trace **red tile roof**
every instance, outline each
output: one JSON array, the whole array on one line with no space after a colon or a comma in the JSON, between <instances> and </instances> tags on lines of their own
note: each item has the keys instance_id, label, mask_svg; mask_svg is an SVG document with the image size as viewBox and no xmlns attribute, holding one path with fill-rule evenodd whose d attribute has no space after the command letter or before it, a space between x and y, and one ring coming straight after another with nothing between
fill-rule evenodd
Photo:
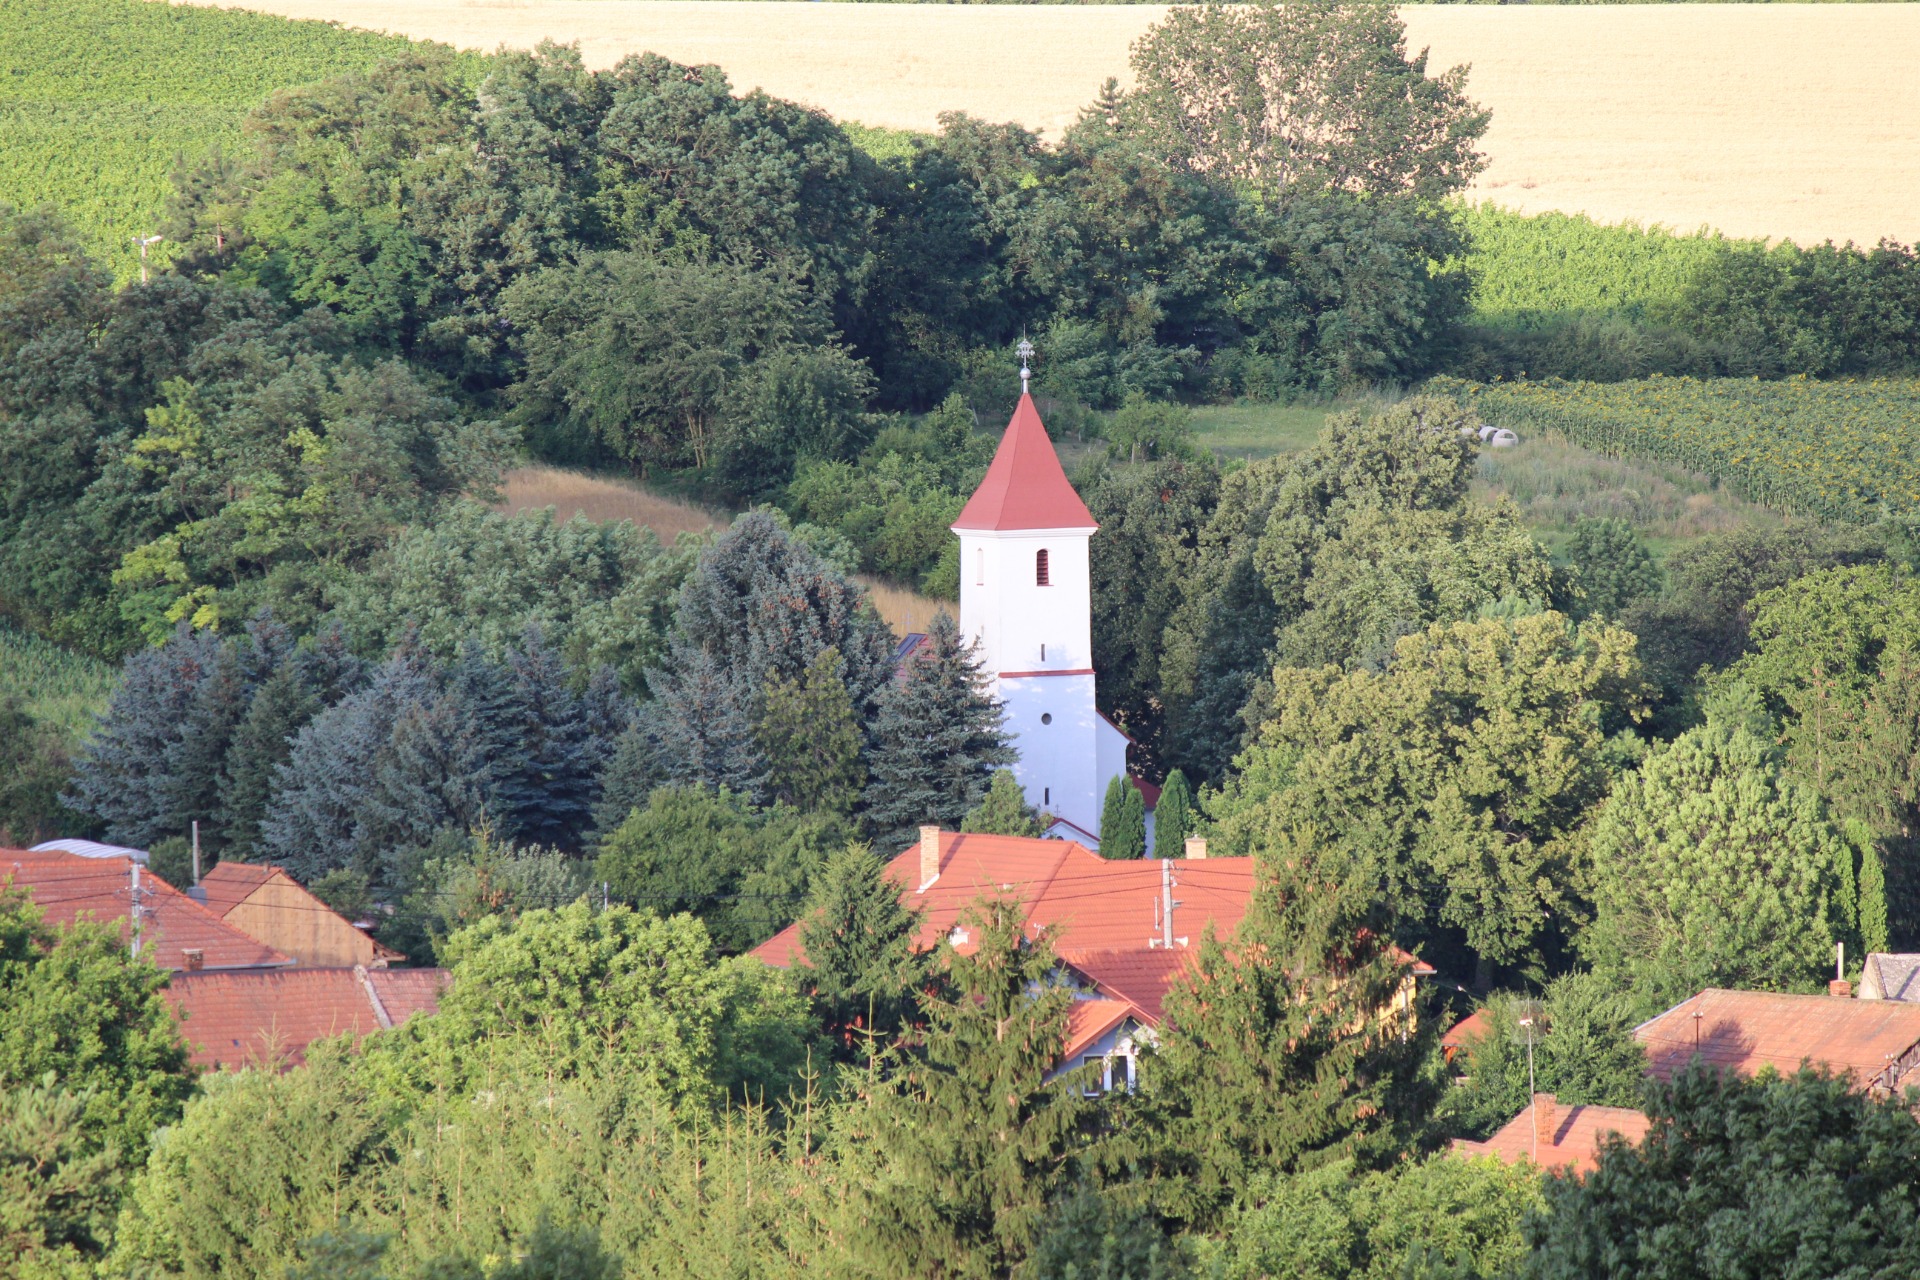
<instances>
[{"instance_id":1,"label":"red tile roof","mask_svg":"<svg viewBox=\"0 0 1920 1280\"><path fill-rule=\"evenodd\" d=\"M903 889L902 902L923 914L915 948L928 951L957 927L961 915L985 894L1006 893L1021 906L1031 929L1047 929L1060 951L1145 950L1155 934L1155 905L1161 897L1161 863L1149 860L1108 861L1072 841L941 832L940 875L922 891L918 884L920 851L916 843L890 862L886 875ZM1246 911L1254 883L1252 858L1174 860L1177 906L1173 933L1187 945L1197 945L1209 921L1223 938L1231 935ZM783 968L802 957L796 923L752 951L763 961ZM971 949L972 940L955 940L962 952Z\"/></svg>"},{"instance_id":2,"label":"red tile roof","mask_svg":"<svg viewBox=\"0 0 1920 1280\"><path fill-rule=\"evenodd\" d=\"M1486 1035L1492 1026L1492 1019L1488 1009L1482 1008L1474 1011L1459 1021L1444 1034L1439 1044L1445 1057L1449 1061L1472 1042Z\"/></svg>"},{"instance_id":3,"label":"red tile roof","mask_svg":"<svg viewBox=\"0 0 1920 1280\"><path fill-rule=\"evenodd\" d=\"M1196 950L1179 948L1146 950L1136 949L1066 950L1060 953L1063 962L1093 984L1102 994L1120 999L1138 1011L1142 1022L1157 1027L1164 1019L1164 999L1173 984L1185 971Z\"/></svg>"},{"instance_id":4,"label":"red tile roof","mask_svg":"<svg viewBox=\"0 0 1920 1280\"><path fill-rule=\"evenodd\" d=\"M1585 1174L1595 1168L1602 1136L1614 1132L1632 1143L1639 1143L1651 1125L1645 1114L1635 1109L1593 1106L1560 1107L1551 1094L1537 1095L1535 1106L1528 1107L1485 1142L1455 1141L1451 1150L1461 1156L1491 1155L1511 1165L1527 1159L1546 1169L1563 1169ZM1534 1136L1536 1119L1542 1123L1537 1144Z\"/></svg>"},{"instance_id":5,"label":"red tile roof","mask_svg":"<svg viewBox=\"0 0 1920 1280\"><path fill-rule=\"evenodd\" d=\"M1696 1053L1705 1061L1749 1075L1768 1065L1784 1073L1794 1072L1804 1061L1852 1076L1857 1087L1891 1087L1905 1071L1898 1060L1920 1044L1920 1005L1894 1001L1859 1001L1827 995L1805 995L1708 989L1638 1027L1634 1035L1648 1050L1649 1074L1664 1081L1688 1063Z\"/></svg>"},{"instance_id":6,"label":"red tile roof","mask_svg":"<svg viewBox=\"0 0 1920 1280\"><path fill-rule=\"evenodd\" d=\"M439 968L419 969L368 968L366 977L376 997L394 1025L400 1025L417 1013L430 1013L436 1011L439 997L448 982L448 971Z\"/></svg>"},{"instance_id":7,"label":"red tile roof","mask_svg":"<svg viewBox=\"0 0 1920 1280\"><path fill-rule=\"evenodd\" d=\"M1068 1023L1062 1057L1069 1062L1131 1017L1137 1018L1137 1012L1132 1004L1124 1000L1089 999L1074 1001L1069 1010Z\"/></svg>"},{"instance_id":8,"label":"red tile roof","mask_svg":"<svg viewBox=\"0 0 1920 1280\"><path fill-rule=\"evenodd\" d=\"M952 529L999 531L1054 529L1097 529L1097 523L1067 479L1030 394L1023 394L982 482L953 525Z\"/></svg>"},{"instance_id":9,"label":"red tile roof","mask_svg":"<svg viewBox=\"0 0 1920 1280\"><path fill-rule=\"evenodd\" d=\"M1156 910L1162 896L1162 861L1152 860L1107 861L1074 845L1080 857L1066 864L1049 882L1029 913L1031 924L1049 930L1057 950L1146 949L1161 936L1156 926ZM1249 906L1256 878L1252 858L1172 859L1175 907L1171 931L1177 947L1198 946L1209 923L1223 939L1233 934Z\"/></svg>"},{"instance_id":10,"label":"red tile roof","mask_svg":"<svg viewBox=\"0 0 1920 1280\"><path fill-rule=\"evenodd\" d=\"M280 872L277 867L271 865L221 861L203 876L199 886L204 896L204 904L216 915L224 917Z\"/></svg>"},{"instance_id":11,"label":"red tile roof","mask_svg":"<svg viewBox=\"0 0 1920 1280\"><path fill-rule=\"evenodd\" d=\"M181 1034L192 1049L192 1062L201 1069L237 1069L256 1066L284 1069L304 1063L306 1049L316 1040L348 1033L357 1039L388 1025L398 1025L417 1012L431 1012L447 976L444 970L401 971L315 968L271 971L178 973L171 978L164 995L182 1017ZM405 975L399 984L388 980Z\"/></svg>"},{"instance_id":12,"label":"red tile roof","mask_svg":"<svg viewBox=\"0 0 1920 1280\"><path fill-rule=\"evenodd\" d=\"M65 853L0 850L0 882L9 881L28 890L49 923L61 927L83 917L118 927L123 937L130 936L132 890L129 859L82 857ZM290 958L231 927L148 870L140 870L142 923L141 953L163 968L186 969L188 949L200 951L204 969L270 968L291 964Z\"/></svg>"}]
</instances>

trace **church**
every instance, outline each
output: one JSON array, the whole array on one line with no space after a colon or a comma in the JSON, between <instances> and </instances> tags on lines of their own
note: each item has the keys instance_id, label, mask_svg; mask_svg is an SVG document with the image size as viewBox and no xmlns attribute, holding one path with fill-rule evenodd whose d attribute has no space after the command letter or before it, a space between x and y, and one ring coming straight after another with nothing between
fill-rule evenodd
<instances>
[{"instance_id":1,"label":"church","mask_svg":"<svg viewBox=\"0 0 1920 1280\"><path fill-rule=\"evenodd\" d=\"M1053 819L1048 834L1097 849L1104 798L1111 778L1127 776L1128 737L1098 712L1091 638L1090 541L1099 527L1066 476L1026 384L1028 370L1022 368L1022 395L985 477L951 528L960 540L960 632L973 643L994 695L1004 703L1007 729L1020 759L1013 769L1029 803ZM1150 810L1157 795L1151 785L1141 785Z\"/></svg>"}]
</instances>

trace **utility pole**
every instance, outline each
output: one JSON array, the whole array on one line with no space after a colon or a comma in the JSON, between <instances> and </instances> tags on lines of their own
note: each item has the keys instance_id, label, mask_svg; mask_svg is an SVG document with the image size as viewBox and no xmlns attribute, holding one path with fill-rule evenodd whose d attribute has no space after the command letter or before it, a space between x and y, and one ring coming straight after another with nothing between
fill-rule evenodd
<instances>
[{"instance_id":1,"label":"utility pole","mask_svg":"<svg viewBox=\"0 0 1920 1280\"><path fill-rule=\"evenodd\" d=\"M1539 1124L1537 1111L1538 1105L1538 1097L1535 1085L1533 1017L1524 1017L1519 1020L1519 1026L1526 1029L1526 1037L1529 1071L1529 1117L1532 1134L1532 1149L1531 1158L1537 1167L1538 1161Z\"/></svg>"},{"instance_id":2,"label":"utility pole","mask_svg":"<svg viewBox=\"0 0 1920 1280\"><path fill-rule=\"evenodd\" d=\"M140 865L137 859L129 858L130 868L130 955L135 960L139 959L140 949L141 912L140 903L141 886L140 881Z\"/></svg>"},{"instance_id":3,"label":"utility pole","mask_svg":"<svg viewBox=\"0 0 1920 1280\"><path fill-rule=\"evenodd\" d=\"M139 246L141 262L141 284L147 284L149 280L147 262L149 246L162 241L164 237L159 235L144 237L134 237L134 242Z\"/></svg>"},{"instance_id":4,"label":"utility pole","mask_svg":"<svg viewBox=\"0 0 1920 1280\"><path fill-rule=\"evenodd\" d=\"M1160 859L1159 863L1161 874L1161 894L1155 905L1159 937L1149 939L1149 947L1170 949L1174 941L1172 918L1174 909L1183 904L1171 895L1178 884L1173 878L1173 859Z\"/></svg>"}]
</instances>

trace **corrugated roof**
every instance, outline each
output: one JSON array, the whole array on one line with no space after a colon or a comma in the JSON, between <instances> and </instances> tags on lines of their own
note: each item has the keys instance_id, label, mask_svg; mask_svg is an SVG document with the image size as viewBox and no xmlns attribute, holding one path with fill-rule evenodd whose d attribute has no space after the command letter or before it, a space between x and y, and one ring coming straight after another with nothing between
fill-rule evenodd
<instances>
[{"instance_id":1,"label":"corrugated roof","mask_svg":"<svg viewBox=\"0 0 1920 1280\"><path fill-rule=\"evenodd\" d=\"M1066 477L1031 396L1023 393L983 480L951 527L955 530L996 531L1071 529L1094 530L1099 526Z\"/></svg>"},{"instance_id":2,"label":"corrugated roof","mask_svg":"<svg viewBox=\"0 0 1920 1280\"><path fill-rule=\"evenodd\" d=\"M1883 1000L1863 1001L1827 996L1707 989L1642 1025L1634 1033L1648 1051L1649 1074L1661 1080L1670 1078L1697 1054L1707 1062L1750 1075L1767 1065L1789 1074L1806 1062L1852 1076L1857 1087L1872 1086L1920 1041L1920 1004Z\"/></svg>"},{"instance_id":3,"label":"corrugated roof","mask_svg":"<svg viewBox=\"0 0 1920 1280\"><path fill-rule=\"evenodd\" d=\"M1542 1110L1538 1118L1545 1122L1537 1144L1534 1135L1536 1112L1531 1105L1484 1142L1454 1141L1452 1151L1461 1156L1491 1155L1510 1165L1529 1159L1544 1169L1563 1169L1582 1174L1595 1168L1602 1137L1614 1133L1637 1145L1651 1126L1648 1117L1636 1109L1594 1106L1559 1106L1552 1095L1540 1095L1537 1101Z\"/></svg>"},{"instance_id":4,"label":"corrugated roof","mask_svg":"<svg viewBox=\"0 0 1920 1280\"><path fill-rule=\"evenodd\" d=\"M64 853L0 849L0 877L28 890L49 923L60 927L82 917L117 927L124 938L131 936L132 864L125 858L93 858ZM200 950L205 969L268 968L291 964L290 958L233 928L150 871L140 873L142 922L141 953L163 968L185 969L187 950Z\"/></svg>"},{"instance_id":5,"label":"corrugated roof","mask_svg":"<svg viewBox=\"0 0 1920 1280\"><path fill-rule=\"evenodd\" d=\"M89 858L130 858L145 866L149 861L148 851L74 838L61 838L33 846L30 852L63 852Z\"/></svg>"},{"instance_id":6,"label":"corrugated roof","mask_svg":"<svg viewBox=\"0 0 1920 1280\"><path fill-rule=\"evenodd\" d=\"M304 1063L306 1050L316 1040L346 1034L360 1038L384 1025L399 1025L415 1013L431 1012L448 975L442 970L387 971L344 968L315 968L272 971L177 973L171 979L164 995L182 1017L181 1035L191 1048L193 1064L205 1070L256 1067L282 1070ZM403 984L384 980L400 971L411 975ZM373 996L377 993L382 1009L377 1009Z\"/></svg>"}]
</instances>

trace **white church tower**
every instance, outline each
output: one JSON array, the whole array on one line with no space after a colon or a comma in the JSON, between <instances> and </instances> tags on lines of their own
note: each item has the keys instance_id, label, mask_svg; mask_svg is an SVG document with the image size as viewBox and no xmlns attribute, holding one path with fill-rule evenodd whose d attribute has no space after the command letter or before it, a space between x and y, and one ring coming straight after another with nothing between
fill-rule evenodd
<instances>
[{"instance_id":1,"label":"white church tower","mask_svg":"<svg viewBox=\"0 0 1920 1280\"><path fill-rule=\"evenodd\" d=\"M1058 819L1050 833L1097 848L1102 805L1110 779L1126 772L1127 737L1097 712L1091 645L1089 543L1099 526L1067 479L1025 383L1029 371L1022 367L1023 393L985 477L952 527L961 541L960 631L977 645L980 662L1005 710L1007 727L1020 760L1013 768L1030 804Z\"/></svg>"}]
</instances>

